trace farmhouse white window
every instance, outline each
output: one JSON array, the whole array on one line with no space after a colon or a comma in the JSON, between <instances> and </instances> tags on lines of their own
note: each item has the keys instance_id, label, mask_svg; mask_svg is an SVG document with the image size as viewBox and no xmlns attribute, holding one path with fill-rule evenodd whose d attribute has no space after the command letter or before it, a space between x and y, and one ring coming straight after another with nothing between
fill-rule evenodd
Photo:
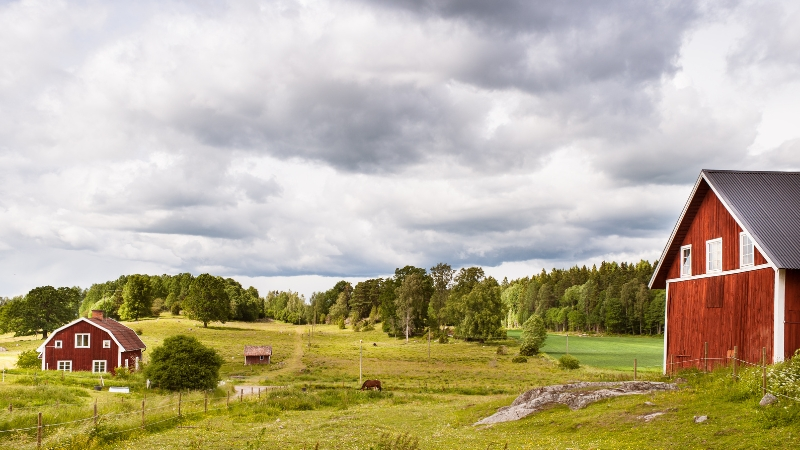
<instances>
[{"instance_id":1,"label":"farmhouse white window","mask_svg":"<svg viewBox=\"0 0 800 450\"><path fill-rule=\"evenodd\" d=\"M103 348L111 348L111 341L109 340L103 340Z\"/></svg>"},{"instance_id":2,"label":"farmhouse white window","mask_svg":"<svg viewBox=\"0 0 800 450\"><path fill-rule=\"evenodd\" d=\"M106 371L106 360L94 360L93 363L93 367L92 372L95 373L105 373Z\"/></svg>"},{"instance_id":3,"label":"farmhouse white window","mask_svg":"<svg viewBox=\"0 0 800 450\"><path fill-rule=\"evenodd\" d=\"M722 238L706 241L707 256L706 261L706 273L714 272L718 272L722 270Z\"/></svg>"},{"instance_id":4,"label":"farmhouse white window","mask_svg":"<svg viewBox=\"0 0 800 450\"><path fill-rule=\"evenodd\" d=\"M740 233L740 267L753 266L754 264L754 244L752 240L748 234L744 232Z\"/></svg>"},{"instance_id":5,"label":"farmhouse white window","mask_svg":"<svg viewBox=\"0 0 800 450\"><path fill-rule=\"evenodd\" d=\"M61 340L55 340L54 343L54 348L63 348L63 341Z\"/></svg>"},{"instance_id":6,"label":"farmhouse white window","mask_svg":"<svg viewBox=\"0 0 800 450\"><path fill-rule=\"evenodd\" d=\"M681 277L688 277L692 275L691 264L692 260L691 249L691 245L681 246Z\"/></svg>"},{"instance_id":7,"label":"farmhouse white window","mask_svg":"<svg viewBox=\"0 0 800 450\"><path fill-rule=\"evenodd\" d=\"M58 361L57 363L57 367L59 371L71 372L72 367L72 363L71 359L66 361Z\"/></svg>"},{"instance_id":8,"label":"farmhouse white window","mask_svg":"<svg viewBox=\"0 0 800 450\"><path fill-rule=\"evenodd\" d=\"M86 333L80 333L75 335L75 348L89 348L90 346L90 334Z\"/></svg>"}]
</instances>

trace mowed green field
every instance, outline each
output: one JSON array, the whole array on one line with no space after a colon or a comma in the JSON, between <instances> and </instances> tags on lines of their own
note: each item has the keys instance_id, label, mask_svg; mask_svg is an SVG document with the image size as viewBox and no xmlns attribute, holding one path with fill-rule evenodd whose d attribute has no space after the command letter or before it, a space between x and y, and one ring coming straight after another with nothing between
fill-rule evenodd
<instances>
[{"instance_id":1,"label":"mowed green field","mask_svg":"<svg viewBox=\"0 0 800 450\"><path fill-rule=\"evenodd\" d=\"M633 371L634 358L636 359L638 370L643 371L658 372L662 371L663 357L663 337L637 336L583 336L572 334L568 336L564 334L549 334L542 351L556 360L566 353L568 344L570 354L576 357L584 365L602 368L627 371ZM521 334L520 330L508 330L508 336L518 338Z\"/></svg>"},{"instance_id":2,"label":"mowed green field","mask_svg":"<svg viewBox=\"0 0 800 450\"><path fill-rule=\"evenodd\" d=\"M173 407L147 413L148 423L168 419L139 431L137 410L145 393L141 380L109 380L109 384L130 384L133 393L123 396L81 388L92 381L90 375L67 374L64 380L54 373L40 374L35 386L31 374L12 373L0 390L0 404L14 403L14 413L0 408L0 429L35 425L35 412L44 411L46 424L87 418L96 399L102 414L128 411L132 415L102 423L96 431L91 421L45 429L43 448L197 449L259 448L340 449L404 448L378 443L404 436L418 443L419 449L650 448L791 448L800 446L800 422L782 412L784 405L772 410L777 416L766 416L758 404L759 396L745 393L723 373L714 375L683 373L688 382L679 391L611 399L574 411L559 405L519 421L476 427L472 424L511 403L525 389L580 380L594 381L631 379L632 372L585 365L576 371L560 370L550 357L535 357L520 365L510 362L520 343L514 338L488 344L453 340L447 344L429 343L424 339L398 340L378 331L357 333L332 326L319 326L309 342L309 327L275 323L230 323L205 329L184 318L168 316L129 324L140 331L150 351L172 334L190 334L218 350L226 360L221 372L225 386L215 392L209 413L203 413L203 393L184 393L183 419L168 420L177 413ZM265 395L225 406L226 390L235 385L286 386ZM243 365L243 345L273 345L275 365L256 367ZM0 433L0 448L35 448L35 433L27 431L14 434ZM364 378L379 378L385 387L383 393L358 391L360 353ZM0 344L17 353L18 349L33 348L41 341L16 339L0 335ZM147 393L147 405L166 405L176 400L176 395L152 390ZM613 353L627 337L620 341L591 338ZM695 415L709 415L710 420L701 425L693 422ZM642 378L665 381L658 372L648 372ZM649 423L643 420L644 414L664 413ZM558 347L558 336L548 342Z\"/></svg>"}]
</instances>

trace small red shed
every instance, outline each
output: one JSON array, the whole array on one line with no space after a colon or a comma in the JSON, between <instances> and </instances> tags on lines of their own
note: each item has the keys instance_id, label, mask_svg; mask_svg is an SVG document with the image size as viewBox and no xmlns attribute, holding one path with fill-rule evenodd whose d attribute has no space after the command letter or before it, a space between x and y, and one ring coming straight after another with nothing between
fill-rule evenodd
<instances>
[{"instance_id":1,"label":"small red shed","mask_svg":"<svg viewBox=\"0 0 800 450\"><path fill-rule=\"evenodd\" d=\"M271 346L249 346L245 345L244 348L245 361L245 365L260 364L270 364L272 352Z\"/></svg>"},{"instance_id":2,"label":"small red shed","mask_svg":"<svg viewBox=\"0 0 800 450\"><path fill-rule=\"evenodd\" d=\"M89 371L96 373L114 372L115 367L138 369L142 354L146 347L139 337L133 330L112 319L106 318L103 311L93 310L91 318L80 318L54 331L50 335L38 349L42 363L42 370Z\"/></svg>"},{"instance_id":3,"label":"small red shed","mask_svg":"<svg viewBox=\"0 0 800 450\"><path fill-rule=\"evenodd\" d=\"M663 252L650 283L652 289L666 289L664 371L673 363L679 368L706 364L710 360L725 363L736 346L738 359L758 364L765 348L767 362L778 362L792 356L800 347L800 210L800 172L770 172L703 170L700 175Z\"/></svg>"}]
</instances>

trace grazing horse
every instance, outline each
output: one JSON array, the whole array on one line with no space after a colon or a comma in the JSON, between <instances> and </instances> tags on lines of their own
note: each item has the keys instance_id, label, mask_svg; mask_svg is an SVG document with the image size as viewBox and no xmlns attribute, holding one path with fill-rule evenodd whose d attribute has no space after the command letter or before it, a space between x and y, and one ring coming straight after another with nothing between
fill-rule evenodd
<instances>
[{"instance_id":1,"label":"grazing horse","mask_svg":"<svg viewBox=\"0 0 800 450\"><path fill-rule=\"evenodd\" d=\"M366 380L362 385L361 390L370 389L376 389L380 391L382 391L381 382L378 380Z\"/></svg>"}]
</instances>

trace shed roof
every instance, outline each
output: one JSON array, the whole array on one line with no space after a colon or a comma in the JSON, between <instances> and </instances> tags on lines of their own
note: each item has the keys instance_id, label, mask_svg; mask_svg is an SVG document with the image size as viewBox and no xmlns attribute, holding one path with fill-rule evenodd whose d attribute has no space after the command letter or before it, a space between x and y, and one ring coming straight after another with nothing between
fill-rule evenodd
<instances>
[{"instance_id":1,"label":"shed roof","mask_svg":"<svg viewBox=\"0 0 800 450\"><path fill-rule=\"evenodd\" d=\"M662 287L666 280L668 266L676 255L706 193L711 189L726 207L740 225L753 239L756 245L775 268L800 269L800 172L752 171L710 170L706 169L701 171L692 193L685 206L659 261L650 283L650 287Z\"/></svg>"},{"instance_id":2,"label":"shed roof","mask_svg":"<svg viewBox=\"0 0 800 450\"><path fill-rule=\"evenodd\" d=\"M244 345L244 356L271 356L272 352L271 346L252 346Z\"/></svg>"}]
</instances>

